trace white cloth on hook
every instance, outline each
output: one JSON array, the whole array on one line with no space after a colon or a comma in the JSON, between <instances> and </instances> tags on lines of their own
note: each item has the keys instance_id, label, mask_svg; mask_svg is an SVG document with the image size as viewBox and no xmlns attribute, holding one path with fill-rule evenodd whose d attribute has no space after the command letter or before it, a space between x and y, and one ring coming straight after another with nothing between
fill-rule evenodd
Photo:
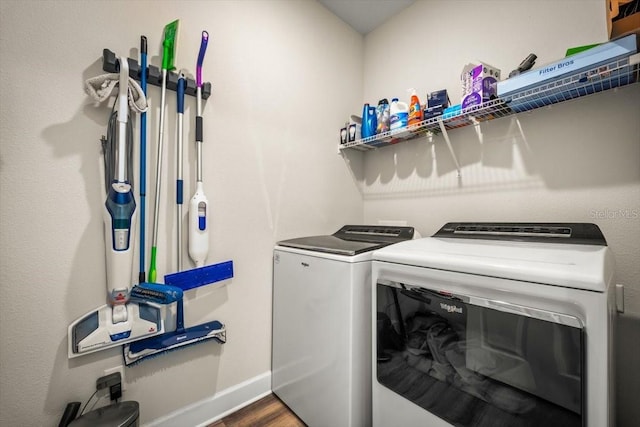
<instances>
[{"instance_id":1,"label":"white cloth on hook","mask_svg":"<svg viewBox=\"0 0 640 427\"><path fill-rule=\"evenodd\" d=\"M119 83L119 74L114 73L97 76L89 79L85 81L84 89L87 94L98 103L102 103L109 98L114 89ZM129 76L128 93L128 102L131 109L136 112L143 113L147 111L148 105L145 94L139 84Z\"/></svg>"}]
</instances>

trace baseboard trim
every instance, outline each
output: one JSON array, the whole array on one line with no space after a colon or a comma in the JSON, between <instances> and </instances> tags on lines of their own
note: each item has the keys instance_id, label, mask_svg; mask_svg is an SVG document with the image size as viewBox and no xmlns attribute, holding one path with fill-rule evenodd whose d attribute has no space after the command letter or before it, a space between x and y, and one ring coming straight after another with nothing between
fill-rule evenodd
<instances>
[{"instance_id":1,"label":"baseboard trim","mask_svg":"<svg viewBox=\"0 0 640 427\"><path fill-rule=\"evenodd\" d=\"M188 426L205 427L218 420L270 394L271 390L271 370L244 382L221 391L208 398L182 408L154 421L145 425L145 427L161 427Z\"/></svg>"}]
</instances>

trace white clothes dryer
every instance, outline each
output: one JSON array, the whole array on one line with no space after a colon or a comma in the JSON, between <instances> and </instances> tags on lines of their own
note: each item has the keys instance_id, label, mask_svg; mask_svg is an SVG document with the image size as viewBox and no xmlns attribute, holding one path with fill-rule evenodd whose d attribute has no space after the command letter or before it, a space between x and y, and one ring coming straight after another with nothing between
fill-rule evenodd
<instances>
[{"instance_id":1,"label":"white clothes dryer","mask_svg":"<svg viewBox=\"0 0 640 427\"><path fill-rule=\"evenodd\" d=\"M367 226L347 225L332 235L306 237L278 242L274 250L273 297L272 391L302 420L311 427L359 427L371 425L371 311L371 254L373 250L414 237L413 227Z\"/></svg>"},{"instance_id":2,"label":"white clothes dryer","mask_svg":"<svg viewBox=\"0 0 640 427\"><path fill-rule=\"evenodd\" d=\"M449 223L432 237L404 242L375 251L373 255L372 402L374 427L403 426L526 426L599 427L615 425L614 414L612 363L613 320L615 312L614 259L598 227L592 224Z\"/></svg>"}]
</instances>

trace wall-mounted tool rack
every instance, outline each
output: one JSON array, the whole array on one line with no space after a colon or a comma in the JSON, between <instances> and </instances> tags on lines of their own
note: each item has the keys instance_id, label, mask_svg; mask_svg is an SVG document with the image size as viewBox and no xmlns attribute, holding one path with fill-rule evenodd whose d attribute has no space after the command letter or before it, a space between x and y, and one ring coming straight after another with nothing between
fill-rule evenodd
<instances>
[{"instance_id":1,"label":"wall-mounted tool rack","mask_svg":"<svg viewBox=\"0 0 640 427\"><path fill-rule=\"evenodd\" d=\"M103 51L103 70L112 73L119 73L119 60L115 53L105 48ZM162 74L161 69L150 64L147 68L147 83L158 87L162 87ZM137 60L131 58L127 58L129 67L129 76L135 80L140 81L141 75L140 65ZM169 70L167 74L167 82L166 86L168 90L177 91L178 74ZM192 96L196 96L196 84L195 80L187 78L185 94ZM203 82L202 87L202 98L207 99L211 93L211 83L207 82Z\"/></svg>"}]
</instances>

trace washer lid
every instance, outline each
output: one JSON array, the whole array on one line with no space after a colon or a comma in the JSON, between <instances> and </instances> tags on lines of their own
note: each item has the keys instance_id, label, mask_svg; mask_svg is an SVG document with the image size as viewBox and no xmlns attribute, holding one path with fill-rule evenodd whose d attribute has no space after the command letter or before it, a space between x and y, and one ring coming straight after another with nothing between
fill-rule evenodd
<instances>
[{"instance_id":1,"label":"washer lid","mask_svg":"<svg viewBox=\"0 0 640 427\"><path fill-rule=\"evenodd\" d=\"M412 238L414 233L413 227L403 227L356 225L346 225L332 235L326 235L305 237L286 240L276 243L280 246L289 247L319 252L331 253L348 256L351 256L365 252L375 250L394 243Z\"/></svg>"},{"instance_id":2,"label":"washer lid","mask_svg":"<svg viewBox=\"0 0 640 427\"><path fill-rule=\"evenodd\" d=\"M351 256L383 247L390 243L363 242L361 241L347 240L331 235L312 236L281 241L277 243L280 246L302 249L319 252L331 253L348 256Z\"/></svg>"}]
</instances>

